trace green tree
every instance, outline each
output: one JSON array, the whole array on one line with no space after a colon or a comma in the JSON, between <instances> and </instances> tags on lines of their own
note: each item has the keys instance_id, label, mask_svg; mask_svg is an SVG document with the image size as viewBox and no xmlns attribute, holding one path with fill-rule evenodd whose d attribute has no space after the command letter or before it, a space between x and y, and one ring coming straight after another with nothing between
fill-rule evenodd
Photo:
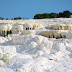
<instances>
[{"instance_id":1,"label":"green tree","mask_svg":"<svg viewBox=\"0 0 72 72\"><path fill-rule=\"evenodd\" d=\"M4 18L0 17L0 20L4 20Z\"/></svg>"},{"instance_id":2,"label":"green tree","mask_svg":"<svg viewBox=\"0 0 72 72\"><path fill-rule=\"evenodd\" d=\"M68 11L63 11L63 17L65 18L69 18L71 14L71 12L67 10Z\"/></svg>"},{"instance_id":3,"label":"green tree","mask_svg":"<svg viewBox=\"0 0 72 72\"><path fill-rule=\"evenodd\" d=\"M45 13L41 15L43 15L43 18L50 18L49 13Z\"/></svg>"},{"instance_id":4,"label":"green tree","mask_svg":"<svg viewBox=\"0 0 72 72\"><path fill-rule=\"evenodd\" d=\"M9 20L7 17L6 20Z\"/></svg>"},{"instance_id":5,"label":"green tree","mask_svg":"<svg viewBox=\"0 0 72 72\"><path fill-rule=\"evenodd\" d=\"M61 11L59 14L59 18L62 17L63 17L63 13Z\"/></svg>"},{"instance_id":6,"label":"green tree","mask_svg":"<svg viewBox=\"0 0 72 72\"><path fill-rule=\"evenodd\" d=\"M59 14L57 14L57 18L59 18Z\"/></svg>"},{"instance_id":7,"label":"green tree","mask_svg":"<svg viewBox=\"0 0 72 72\"><path fill-rule=\"evenodd\" d=\"M44 18L42 14L36 14L34 17L34 19L43 19Z\"/></svg>"},{"instance_id":8,"label":"green tree","mask_svg":"<svg viewBox=\"0 0 72 72\"><path fill-rule=\"evenodd\" d=\"M57 14L55 13L51 13L49 14L50 18L57 18Z\"/></svg>"},{"instance_id":9,"label":"green tree","mask_svg":"<svg viewBox=\"0 0 72 72\"><path fill-rule=\"evenodd\" d=\"M18 20L23 19L21 17L18 17L14 18L14 20Z\"/></svg>"}]
</instances>

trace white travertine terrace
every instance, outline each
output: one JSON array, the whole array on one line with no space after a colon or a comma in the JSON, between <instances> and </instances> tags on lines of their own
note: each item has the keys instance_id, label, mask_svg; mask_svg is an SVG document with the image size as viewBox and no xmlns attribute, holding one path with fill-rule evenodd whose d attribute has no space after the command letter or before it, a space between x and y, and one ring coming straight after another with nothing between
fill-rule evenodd
<instances>
[{"instance_id":1,"label":"white travertine terrace","mask_svg":"<svg viewBox=\"0 0 72 72\"><path fill-rule=\"evenodd\" d=\"M23 25L19 24L18 25L16 24L12 27L11 32L12 30L12 34L20 34L23 30Z\"/></svg>"},{"instance_id":2,"label":"white travertine terrace","mask_svg":"<svg viewBox=\"0 0 72 72\"><path fill-rule=\"evenodd\" d=\"M48 37L48 38L66 38L66 34L65 33L70 32L68 30L50 30L50 31L44 31L40 33L41 35ZM64 35L63 35L64 34Z\"/></svg>"},{"instance_id":3,"label":"white travertine terrace","mask_svg":"<svg viewBox=\"0 0 72 72\"><path fill-rule=\"evenodd\" d=\"M59 30L72 30L72 25L70 24L56 24L58 25L54 25L45 27L46 29L50 29Z\"/></svg>"},{"instance_id":4,"label":"white travertine terrace","mask_svg":"<svg viewBox=\"0 0 72 72\"><path fill-rule=\"evenodd\" d=\"M1 23L0 24L0 36L4 36L4 37L8 35L9 34L10 34L12 27L11 25L6 23L7 24Z\"/></svg>"},{"instance_id":5,"label":"white travertine terrace","mask_svg":"<svg viewBox=\"0 0 72 72\"><path fill-rule=\"evenodd\" d=\"M4 27L2 26L4 28L5 28L5 24L7 29L2 29L2 33L3 32L7 31L5 32L9 35L4 37L2 36L0 36L0 72L72 72L72 32L70 24L71 26L72 24L72 18L60 18L56 19L57 18L53 19L42 19L34 20L36 19L22 20L0 20L0 27L3 23L4 25ZM17 29L16 30L17 32L13 34L12 33L10 34L11 30L12 32L12 27L17 25ZM19 29L18 25L22 25L23 27L23 31L20 32ZM28 26L26 27L23 25L25 24L27 23ZM52 26L56 26L58 27L53 27L55 28L53 30ZM33 25L34 26L36 25L35 29L33 29ZM49 28L47 29L44 27L48 26ZM39 24L43 25L43 27L38 25ZM58 28L59 25L60 29ZM55 30L58 29L60 30ZM27 31L26 29L27 27Z\"/></svg>"},{"instance_id":6,"label":"white travertine terrace","mask_svg":"<svg viewBox=\"0 0 72 72\"><path fill-rule=\"evenodd\" d=\"M12 46L13 47L6 46L8 47L0 46L0 66L2 66L6 64L8 62L13 58L14 55L15 57L16 49ZM8 51L8 49L9 49L9 50Z\"/></svg>"},{"instance_id":7,"label":"white travertine terrace","mask_svg":"<svg viewBox=\"0 0 72 72\"><path fill-rule=\"evenodd\" d=\"M28 23L25 23L23 26L23 30L32 30L33 28L32 24Z\"/></svg>"}]
</instances>

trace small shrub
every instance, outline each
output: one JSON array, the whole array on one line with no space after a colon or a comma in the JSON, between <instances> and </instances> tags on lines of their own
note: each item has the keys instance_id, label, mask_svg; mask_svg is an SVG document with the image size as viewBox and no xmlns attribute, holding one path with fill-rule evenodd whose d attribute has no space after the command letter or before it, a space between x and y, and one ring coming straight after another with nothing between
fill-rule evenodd
<instances>
[{"instance_id":1,"label":"small shrub","mask_svg":"<svg viewBox=\"0 0 72 72\"><path fill-rule=\"evenodd\" d=\"M4 20L4 18L0 17L0 20Z\"/></svg>"},{"instance_id":2,"label":"small shrub","mask_svg":"<svg viewBox=\"0 0 72 72\"><path fill-rule=\"evenodd\" d=\"M6 20L9 20L7 17Z\"/></svg>"}]
</instances>

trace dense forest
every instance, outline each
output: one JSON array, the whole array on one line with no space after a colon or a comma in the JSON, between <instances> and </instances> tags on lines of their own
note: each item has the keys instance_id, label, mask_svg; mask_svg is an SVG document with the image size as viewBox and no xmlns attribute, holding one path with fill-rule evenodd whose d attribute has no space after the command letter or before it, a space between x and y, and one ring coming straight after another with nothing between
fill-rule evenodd
<instances>
[{"instance_id":1,"label":"dense forest","mask_svg":"<svg viewBox=\"0 0 72 72\"><path fill-rule=\"evenodd\" d=\"M33 19L39 19L52 18L70 18L72 14L70 11L67 10L62 12L57 13L51 12L53 13L46 13L40 14L36 14ZM11 20L16 20L25 19L29 19L27 18L15 17L16 18L11 18ZM0 17L0 20L5 20L3 17ZM6 18L6 20L10 20L7 18Z\"/></svg>"}]
</instances>

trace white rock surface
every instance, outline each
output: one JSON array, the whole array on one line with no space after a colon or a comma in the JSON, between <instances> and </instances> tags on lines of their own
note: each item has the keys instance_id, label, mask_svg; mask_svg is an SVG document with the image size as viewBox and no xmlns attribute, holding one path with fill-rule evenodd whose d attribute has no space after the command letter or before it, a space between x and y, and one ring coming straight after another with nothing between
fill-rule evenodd
<instances>
[{"instance_id":1,"label":"white rock surface","mask_svg":"<svg viewBox=\"0 0 72 72\"><path fill-rule=\"evenodd\" d=\"M0 50L1 49L3 53L14 53L15 55L16 51L16 48L13 46L0 46Z\"/></svg>"},{"instance_id":2,"label":"white rock surface","mask_svg":"<svg viewBox=\"0 0 72 72\"><path fill-rule=\"evenodd\" d=\"M72 19L70 18L57 18L59 19L53 18L55 19L48 19L32 20L33 19L25 20L0 20L0 23L7 23L11 25L12 27L15 24L20 24L29 23L31 24L38 23L36 24L40 23L44 26L40 29L35 31L37 33L33 34L28 34L30 33L26 34L22 35L23 34L17 34L9 35L8 37L4 38L5 37L0 37L0 72L72 72L72 41L71 36L70 36L69 35L71 35L71 32L70 30L68 33L68 36L71 38L65 39L66 38L58 39L48 38L40 35L38 34L42 31L50 31L44 28L49 25L49 26L52 25L61 24L59 23L64 24L72 24Z\"/></svg>"},{"instance_id":3,"label":"white rock surface","mask_svg":"<svg viewBox=\"0 0 72 72\"><path fill-rule=\"evenodd\" d=\"M0 61L3 57L3 54L1 52L0 55Z\"/></svg>"},{"instance_id":4,"label":"white rock surface","mask_svg":"<svg viewBox=\"0 0 72 72\"><path fill-rule=\"evenodd\" d=\"M2 53L2 49L0 49L0 53Z\"/></svg>"},{"instance_id":5,"label":"white rock surface","mask_svg":"<svg viewBox=\"0 0 72 72\"><path fill-rule=\"evenodd\" d=\"M2 60L0 60L0 66L3 66L4 65L4 61Z\"/></svg>"},{"instance_id":6,"label":"white rock surface","mask_svg":"<svg viewBox=\"0 0 72 72\"><path fill-rule=\"evenodd\" d=\"M6 61L6 63L12 59L14 55L14 54L7 53L3 55L3 59L5 63Z\"/></svg>"}]
</instances>

